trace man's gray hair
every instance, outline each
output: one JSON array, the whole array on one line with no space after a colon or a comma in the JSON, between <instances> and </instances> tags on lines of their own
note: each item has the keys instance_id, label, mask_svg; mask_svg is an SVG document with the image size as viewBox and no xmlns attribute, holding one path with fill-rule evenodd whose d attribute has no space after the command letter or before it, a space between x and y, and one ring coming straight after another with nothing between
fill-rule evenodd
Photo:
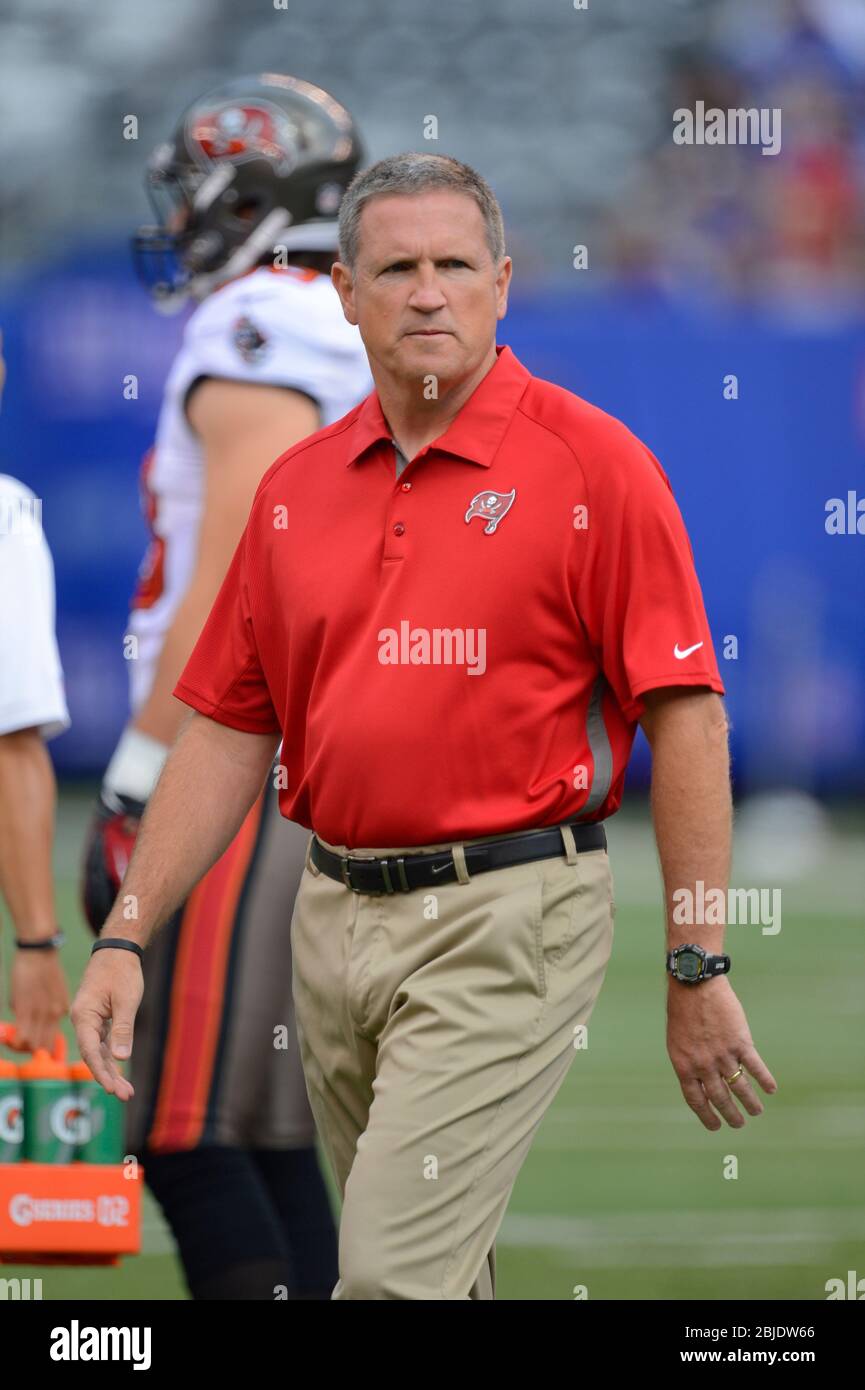
<instances>
[{"instance_id":1,"label":"man's gray hair","mask_svg":"<svg viewBox=\"0 0 865 1390\"><path fill-rule=\"evenodd\" d=\"M505 254L505 237L501 208L494 193L482 176L469 166L449 156L430 153L407 152L384 158L354 176L341 202L339 213L339 236L340 260L353 271L357 260L360 218L363 208L373 197L386 194L412 195L434 188L443 188L472 196L480 209L485 223L487 243L493 260L497 265Z\"/></svg>"}]
</instances>

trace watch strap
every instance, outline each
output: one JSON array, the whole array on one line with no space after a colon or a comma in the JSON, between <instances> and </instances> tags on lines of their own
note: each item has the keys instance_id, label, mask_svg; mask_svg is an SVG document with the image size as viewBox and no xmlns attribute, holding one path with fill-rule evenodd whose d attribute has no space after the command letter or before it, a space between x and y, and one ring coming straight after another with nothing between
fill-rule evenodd
<instances>
[{"instance_id":1,"label":"watch strap","mask_svg":"<svg viewBox=\"0 0 865 1390\"><path fill-rule=\"evenodd\" d=\"M708 955L705 962L705 976L714 976L722 974L729 973L731 962L729 955Z\"/></svg>"},{"instance_id":2,"label":"watch strap","mask_svg":"<svg viewBox=\"0 0 865 1390\"><path fill-rule=\"evenodd\" d=\"M61 929L50 937L34 941L15 939L15 945L17 949L26 950L43 950L56 949L60 947L64 944L66 939L65 934Z\"/></svg>"}]
</instances>

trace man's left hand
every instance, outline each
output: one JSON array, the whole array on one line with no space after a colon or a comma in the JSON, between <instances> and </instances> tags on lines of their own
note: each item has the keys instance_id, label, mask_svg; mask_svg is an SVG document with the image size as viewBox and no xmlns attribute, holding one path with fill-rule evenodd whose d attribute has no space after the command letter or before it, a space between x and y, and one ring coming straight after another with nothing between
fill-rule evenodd
<instances>
[{"instance_id":1,"label":"man's left hand","mask_svg":"<svg viewBox=\"0 0 865 1390\"><path fill-rule=\"evenodd\" d=\"M715 1131L721 1128L721 1116L733 1128L742 1128L747 1122L735 1103L734 1096L751 1116L762 1114L763 1107L751 1085L747 1073L756 1080L767 1094L775 1093L777 1083L754 1046L743 1009L727 978L721 976L700 983L689 984L670 979L668 983L667 1018L667 1049L686 1101L707 1129ZM742 1067L741 1075L730 1084L724 1079L733 1075Z\"/></svg>"}]
</instances>

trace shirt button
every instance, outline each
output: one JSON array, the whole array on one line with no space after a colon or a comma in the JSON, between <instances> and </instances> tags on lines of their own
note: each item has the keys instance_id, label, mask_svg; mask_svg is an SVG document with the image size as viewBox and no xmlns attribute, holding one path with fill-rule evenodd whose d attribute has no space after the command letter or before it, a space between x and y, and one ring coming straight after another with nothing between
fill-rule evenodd
<instances>
[{"instance_id":1,"label":"shirt button","mask_svg":"<svg viewBox=\"0 0 865 1390\"><path fill-rule=\"evenodd\" d=\"M393 531L395 535L400 536L404 533L405 527L403 523L399 522L393 525Z\"/></svg>"},{"instance_id":2,"label":"shirt button","mask_svg":"<svg viewBox=\"0 0 865 1390\"><path fill-rule=\"evenodd\" d=\"M402 485L402 490L406 492L410 490L412 486L411 482L404 482Z\"/></svg>"}]
</instances>

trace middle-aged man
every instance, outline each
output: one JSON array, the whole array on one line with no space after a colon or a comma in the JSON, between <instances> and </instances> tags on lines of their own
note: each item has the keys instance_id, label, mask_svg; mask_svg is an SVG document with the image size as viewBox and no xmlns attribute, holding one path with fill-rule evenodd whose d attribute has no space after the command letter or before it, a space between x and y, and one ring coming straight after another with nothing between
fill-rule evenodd
<instances>
[{"instance_id":1,"label":"middle-aged man","mask_svg":"<svg viewBox=\"0 0 865 1390\"><path fill-rule=\"evenodd\" d=\"M123 889L140 900L134 925L114 906L72 1008L82 1054L106 1089L128 1099L131 1089L114 1060L129 1055L142 986L140 950L230 840L259 791L283 735L281 812L314 831L291 922L297 1026L310 1102L343 1197L336 1299L489 1299L495 1296L495 1236L532 1137L574 1058L574 1032L591 1017L612 947L614 908L603 821L617 809L637 722L653 748L653 813L668 902L668 1050L686 1101L709 1131L762 1110L746 1071L769 1093L777 1086L753 1044L743 1011L724 974L723 929L675 925L675 890L727 886L732 807L723 694L688 538L665 475L650 451L620 423L567 391L534 377L495 336L511 277L498 203L475 171L448 157L409 153L385 159L354 178L340 208L340 258L331 271L347 319L360 327L377 389L357 408L286 452L263 477L222 589L174 693L197 711L183 728L151 800Z\"/></svg>"}]
</instances>

